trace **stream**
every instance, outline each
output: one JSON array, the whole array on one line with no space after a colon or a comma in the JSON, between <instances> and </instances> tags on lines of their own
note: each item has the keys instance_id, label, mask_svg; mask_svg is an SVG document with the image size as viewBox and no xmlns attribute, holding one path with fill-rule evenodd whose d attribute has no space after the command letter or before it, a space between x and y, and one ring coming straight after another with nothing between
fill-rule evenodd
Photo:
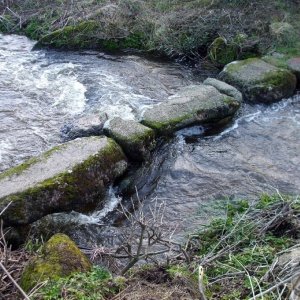
<instances>
[{"instance_id":1,"label":"stream","mask_svg":"<svg viewBox=\"0 0 300 300\"><path fill-rule=\"evenodd\" d=\"M89 51L81 52L62 52L50 50L31 51L35 43L24 37L12 35L0 35L0 172L16 165L62 142L61 128L75 119L92 113L105 114L110 118L117 115L125 119L136 119L145 108L162 101L182 87L191 84L199 83L207 77L216 75L214 70L194 69L175 63L151 60L142 57L131 55L110 56L103 53ZM300 94L292 97L269 106L243 104L242 108L234 120L224 128L218 130L196 126L179 131L174 138L157 149L149 166L143 167L144 176L138 179L136 184L139 196L143 199L145 211L156 201L165 202L166 206L165 217L167 222L176 226L179 237L198 228L219 214L223 214L227 202L237 199L245 199L254 200L263 193L300 194ZM110 216L123 199L115 193L119 187L111 187L107 194L106 205L101 211L95 211L88 215L77 213L59 214L50 217L59 231L59 224L75 224L82 243L95 243L99 233L98 229L110 224Z\"/></svg>"}]
</instances>

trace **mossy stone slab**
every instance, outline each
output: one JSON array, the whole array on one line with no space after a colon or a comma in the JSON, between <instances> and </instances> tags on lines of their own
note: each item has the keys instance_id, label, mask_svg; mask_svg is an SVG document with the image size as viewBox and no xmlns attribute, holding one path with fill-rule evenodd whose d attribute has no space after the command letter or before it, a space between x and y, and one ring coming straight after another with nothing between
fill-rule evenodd
<instances>
[{"instance_id":1,"label":"mossy stone slab","mask_svg":"<svg viewBox=\"0 0 300 300\"><path fill-rule=\"evenodd\" d=\"M156 130L158 133L163 135L172 133L182 128L197 124L213 123L217 123L233 116L240 106L240 103L231 97L222 94L215 88L211 86L201 84L188 86L182 89L176 94L172 96L167 100L146 110L143 114L141 122L145 125Z\"/></svg>"},{"instance_id":2,"label":"mossy stone slab","mask_svg":"<svg viewBox=\"0 0 300 300\"><path fill-rule=\"evenodd\" d=\"M246 99L251 102L271 103L293 95L296 88L296 76L289 71L285 69L278 68L258 58L252 58L233 62L225 66L225 67L219 76L220 79L234 86L241 91Z\"/></svg>"},{"instance_id":3,"label":"mossy stone slab","mask_svg":"<svg viewBox=\"0 0 300 300\"><path fill-rule=\"evenodd\" d=\"M71 275L73 273L90 271L92 266L88 259L68 236L63 234L55 234L43 246L41 250L41 255L30 260L23 271L20 283L23 289L28 292L37 284L47 280L54 280Z\"/></svg>"},{"instance_id":4,"label":"mossy stone slab","mask_svg":"<svg viewBox=\"0 0 300 300\"><path fill-rule=\"evenodd\" d=\"M123 149L126 155L130 158L135 161L141 161L145 160L149 158L150 152L154 149L155 145L155 134L152 129L132 120L124 120L118 117L108 121L107 122L104 127L104 133L114 139Z\"/></svg>"},{"instance_id":5,"label":"mossy stone slab","mask_svg":"<svg viewBox=\"0 0 300 300\"><path fill-rule=\"evenodd\" d=\"M220 93L227 95L234 98L236 100L240 102L244 101L243 100L243 97L241 92L234 87L222 81L218 80L214 78L207 78L203 83L203 84L212 86L216 88Z\"/></svg>"},{"instance_id":6,"label":"mossy stone slab","mask_svg":"<svg viewBox=\"0 0 300 300\"><path fill-rule=\"evenodd\" d=\"M125 171L127 167L127 160L122 150L118 144L111 139L104 137L87 137L71 141L54 148L38 157L32 159L19 166L8 170L0 175L0 211L11 201L10 205L1 217L4 221L5 226L29 224L50 213L75 210L84 211L89 209L100 203L105 193L107 186L113 183L113 181Z\"/></svg>"}]
</instances>

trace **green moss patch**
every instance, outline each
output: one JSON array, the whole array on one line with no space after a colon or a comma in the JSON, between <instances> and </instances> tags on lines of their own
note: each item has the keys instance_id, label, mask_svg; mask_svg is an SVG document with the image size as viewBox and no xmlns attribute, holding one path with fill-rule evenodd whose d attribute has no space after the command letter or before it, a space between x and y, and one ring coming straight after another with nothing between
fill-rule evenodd
<instances>
[{"instance_id":1,"label":"green moss patch","mask_svg":"<svg viewBox=\"0 0 300 300\"><path fill-rule=\"evenodd\" d=\"M220 79L234 86L243 92L246 99L252 102L262 102L269 103L280 100L284 98L292 96L296 87L296 76L289 71L290 70L278 68L258 58L252 58L234 62L226 66L223 71L219 74Z\"/></svg>"},{"instance_id":2,"label":"green moss patch","mask_svg":"<svg viewBox=\"0 0 300 300\"><path fill-rule=\"evenodd\" d=\"M75 272L85 272L91 270L91 265L87 258L78 248L73 241L70 240L68 236L61 234L55 234L42 248L41 255L31 260L24 270L21 280L21 285L24 290L28 291L34 287L38 283L40 283L46 280L56 280L62 277L66 277Z\"/></svg>"},{"instance_id":3,"label":"green moss patch","mask_svg":"<svg viewBox=\"0 0 300 300\"><path fill-rule=\"evenodd\" d=\"M66 26L63 28L55 31L42 37L37 44L36 47L45 46L61 49L69 50L88 49L99 49L111 52L130 48L139 49L143 49L143 38L142 34L138 33L131 33L127 36L123 38L106 38L106 33L105 35L104 29L98 21L91 20L89 21L85 21L73 26Z\"/></svg>"},{"instance_id":4,"label":"green moss patch","mask_svg":"<svg viewBox=\"0 0 300 300\"><path fill-rule=\"evenodd\" d=\"M209 48L208 51L209 58L214 62L221 66L223 66L237 59L238 55L238 45L234 44L228 44L226 40L227 39L225 39L221 37L216 38Z\"/></svg>"},{"instance_id":5,"label":"green moss patch","mask_svg":"<svg viewBox=\"0 0 300 300\"><path fill-rule=\"evenodd\" d=\"M80 211L88 211L95 207L102 199L106 191L106 187L112 183L116 178L122 175L127 166L127 160L120 146L112 140L105 137L100 138L86 138L75 140L54 148L40 156L6 172L2 175L3 179L2 186L8 186L11 192L3 195L0 203L3 208L11 202L9 207L2 217L6 226L13 225L22 225L31 223L48 214L63 211L77 210ZM82 147L78 153L79 157L75 157L72 167L69 160L64 160L66 155L72 155L74 147ZM33 181L22 187L23 178L32 175ZM21 183L15 187L11 184L9 176L16 176L15 181ZM51 170L52 163L55 167L62 158L61 164L58 169ZM44 176L44 172L48 172L48 177ZM91 151L89 156L86 151Z\"/></svg>"}]
</instances>

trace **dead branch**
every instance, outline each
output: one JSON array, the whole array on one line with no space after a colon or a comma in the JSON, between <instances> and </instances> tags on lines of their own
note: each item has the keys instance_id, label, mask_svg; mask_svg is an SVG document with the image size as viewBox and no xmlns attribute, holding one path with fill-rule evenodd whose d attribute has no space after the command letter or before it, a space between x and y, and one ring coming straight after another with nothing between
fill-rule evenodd
<instances>
[{"instance_id":1,"label":"dead branch","mask_svg":"<svg viewBox=\"0 0 300 300\"><path fill-rule=\"evenodd\" d=\"M30 299L26 293L24 291L14 279L5 267L1 262L0 260L0 267L4 272L10 280L14 285L20 292L26 300L30 300Z\"/></svg>"},{"instance_id":2,"label":"dead branch","mask_svg":"<svg viewBox=\"0 0 300 300\"><path fill-rule=\"evenodd\" d=\"M171 257L178 259L178 257L187 262L190 262L190 258L187 252L182 245L174 240L173 236L177 226L172 227L164 221L165 207L165 203L155 200L151 206L146 210L142 201L137 197L137 203L131 203L133 210L131 211L122 205L120 211L126 219L127 225L123 228L121 233L117 237L119 246L113 248L100 245L92 249L84 249L84 252L90 255L92 260L100 259L101 261L108 262L112 266L118 266L118 273L123 275L140 261L154 261L155 256L162 259L162 255L166 255L168 260Z\"/></svg>"}]
</instances>

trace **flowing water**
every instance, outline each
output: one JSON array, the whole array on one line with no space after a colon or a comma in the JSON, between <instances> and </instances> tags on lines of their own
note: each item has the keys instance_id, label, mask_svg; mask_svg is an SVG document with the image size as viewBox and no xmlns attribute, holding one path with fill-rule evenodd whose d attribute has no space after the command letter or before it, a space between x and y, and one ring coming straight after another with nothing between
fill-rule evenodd
<instances>
[{"instance_id":1,"label":"flowing water","mask_svg":"<svg viewBox=\"0 0 300 300\"><path fill-rule=\"evenodd\" d=\"M136 56L125 56L113 57L93 52L80 53L48 51L31 51L34 43L23 37L12 36L0 36L0 172L61 142L61 128L76 117L94 112L105 113L110 117L119 116L128 119L136 119L144 108L164 100L183 86L203 81L204 71L197 74L190 69L174 63L152 61ZM136 182L140 196L145 199L145 210L155 199L166 202L166 218L169 223L178 224L179 234L196 229L200 224L204 224L232 199L254 199L264 192L296 194L300 194L300 95L284 100L270 106L244 104L236 119L224 129L214 130L197 126L178 132L172 141L158 148L150 165L144 170L145 176L141 176ZM87 215L72 213L64 215L64 221L80 226L84 225L83 233L92 237L98 227L109 221L109 217L122 199L116 195L114 188L108 191L105 208ZM56 219L62 219L62 215L56 215Z\"/></svg>"}]
</instances>

